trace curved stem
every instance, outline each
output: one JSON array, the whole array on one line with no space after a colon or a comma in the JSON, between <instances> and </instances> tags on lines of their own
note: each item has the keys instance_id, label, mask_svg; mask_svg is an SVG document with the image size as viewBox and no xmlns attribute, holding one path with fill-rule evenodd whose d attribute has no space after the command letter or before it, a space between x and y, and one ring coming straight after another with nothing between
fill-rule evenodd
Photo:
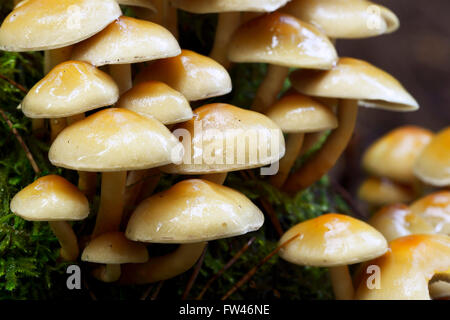
<instances>
[{"instance_id":1,"label":"curved stem","mask_svg":"<svg viewBox=\"0 0 450 320\"><path fill-rule=\"evenodd\" d=\"M75 261L78 257L79 253L79 249L78 245L77 238L70 224L66 221L49 221L49 225L51 229L57 238L61 246L60 254L63 260L68 261Z\"/></svg>"},{"instance_id":2,"label":"curved stem","mask_svg":"<svg viewBox=\"0 0 450 320\"><path fill-rule=\"evenodd\" d=\"M289 174L291 169L299 155L301 150L304 138L304 133L294 133L288 135L286 143L286 151L284 157L280 160L279 165L279 169L278 173L270 178L271 184L279 189L283 185Z\"/></svg>"},{"instance_id":3,"label":"curved stem","mask_svg":"<svg viewBox=\"0 0 450 320\"><path fill-rule=\"evenodd\" d=\"M352 280L347 265L343 266L330 267L329 269L332 285L336 300L352 300L354 297L354 290Z\"/></svg>"},{"instance_id":4,"label":"curved stem","mask_svg":"<svg viewBox=\"0 0 450 320\"><path fill-rule=\"evenodd\" d=\"M325 132L321 131L323 132L319 132L309 133L305 134L303 142L302 147L298 156L300 157L307 153L310 149L318 143L325 133Z\"/></svg>"},{"instance_id":5,"label":"curved stem","mask_svg":"<svg viewBox=\"0 0 450 320\"><path fill-rule=\"evenodd\" d=\"M124 203L124 197L126 181L126 171L122 171L118 172L106 172L102 173L101 197L99 211L97 215L96 224L93 233L93 237L97 236L106 232L113 231L117 231L121 222Z\"/></svg>"},{"instance_id":6,"label":"curved stem","mask_svg":"<svg viewBox=\"0 0 450 320\"><path fill-rule=\"evenodd\" d=\"M51 120L50 118L51 137L51 142L53 142L59 134L67 125L66 118L52 118Z\"/></svg>"},{"instance_id":7,"label":"curved stem","mask_svg":"<svg viewBox=\"0 0 450 320\"><path fill-rule=\"evenodd\" d=\"M92 271L92 275L97 279L103 282L108 282L106 283L113 282L119 280L121 273L121 265L119 264L105 264L107 265L102 265L98 267Z\"/></svg>"},{"instance_id":8,"label":"curved stem","mask_svg":"<svg viewBox=\"0 0 450 320\"><path fill-rule=\"evenodd\" d=\"M333 167L347 146L351 138L356 122L358 107L357 100L341 100L338 109L338 116L339 126L331 133L322 147L316 154L309 158L307 162L297 171L288 177L283 187L284 191L293 193L306 188L318 180Z\"/></svg>"},{"instance_id":9,"label":"curved stem","mask_svg":"<svg viewBox=\"0 0 450 320\"><path fill-rule=\"evenodd\" d=\"M109 65L109 72L111 76L118 86L119 90L119 94L121 94L128 90L132 87L132 82L131 65L129 64L111 64L113 65Z\"/></svg>"},{"instance_id":10,"label":"curved stem","mask_svg":"<svg viewBox=\"0 0 450 320\"><path fill-rule=\"evenodd\" d=\"M239 25L240 21L240 12L225 12L223 13L219 13L218 20L214 42L210 57L218 62L223 66L228 69L230 66L230 62L228 59L228 45L233 34L236 29Z\"/></svg>"},{"instance_id":11,"label":"curved stem","mask_svg":"<svg viewBox=\"0 0 450 320\"><path fill-rule=\"evenodd\" d=\"M146 263L136 264L126 264L122 265L122 275L119 283L128 284L140 284L151 283L172 278L190 269L200 257L207 243L205 241L200 243L184 244L180 245L178 249L173 252L163 256L152 258Z\"/></svg>"},{"instance_id":12,"label":"curved stem","mask_svg":"<svg viewBox=\"0 0 450 320\"><path fill-rule=\"evenodd\" d=\"M224 173L219 173L205 174L199 177L201 178L201 179L210 181L217 184L222 185L225 181L227 176L227 172L222 172Z\"/></svg>"},{"instance_id":13,"label":"curved stem","mask_svg":"<svg viewBox=\"0 0 450 320\"><path fill-rule=\"evenodd\" d=\"M276 101L278 95L283 88L284 82L287 77L289 73L289 67L279 66L269 64L266 75L262 82L258 88L253 104L252 109L259 112L263 112Z\"/></svg>"}]
</instances>

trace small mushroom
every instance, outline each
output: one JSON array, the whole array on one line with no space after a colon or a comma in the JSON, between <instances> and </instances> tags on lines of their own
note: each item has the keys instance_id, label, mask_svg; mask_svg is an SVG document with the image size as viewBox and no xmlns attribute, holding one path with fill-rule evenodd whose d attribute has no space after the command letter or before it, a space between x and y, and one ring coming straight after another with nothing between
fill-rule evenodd
<instances>
[{"instance_id":1,"label":"small mushroom","mask_svg":"<svg viewBox=\"0 0 450 320\"><path fill-rule=\"evenodd\" d=\"M450 191L438 191L422 198L417 200L410 205L410 209L412 213L420 217L429 222L432 226L435 233L440 233L445 234L450 236Z\"/></svg>"},{"instance_id":2,"label":"small mushroom","mask_svg":"<svg viewBox=\"0 0 450 320\"><path fill-rule=\"evenodd\" d=\"M77 259L79 252L77 238L70 225L67 221L83 220L89 215L89 206L88 201L84 195L73 185L65 179L56 175L48 175L38 179L15 195L11 201L10 206L12 212L26 220L31 221L48 221L53 232L58 239L61 246L61 256L64 260L73 261Z\"/></svg>"},{"instance_id":3,"label":"small mushroom","mask_svg":"<svg viewBox=\"0 0 450 320\"><path fill-rule=\"evenodd\" d=\"M328 267L330 272L331 280L336 299L341 300L348 300L353 299L354 289L347 265L363 262L383 255L387 249L387 242L380 232L364 222L345 215L330 213L305 221L294 226L285 233L281 238L279 242L281 244L299 233L299 237L294 240L285 246L280 251L280 257L292 263L299 265L323 267Z\"/></svg>"},{"instance_id":4,"label":"small mushroom","mask_svg":"<svg viewBox=\"0 0 450 320\"><path fill-rule=\"evenodd\" d=\"M408 203L412 201L416 198L416 193L411 186L400 184L394 181L385 178L369 177L363 181L358 190L358 198L368 203L370 208L375 209L385 205L397 203Z\"/></svg>"}]
</instances>

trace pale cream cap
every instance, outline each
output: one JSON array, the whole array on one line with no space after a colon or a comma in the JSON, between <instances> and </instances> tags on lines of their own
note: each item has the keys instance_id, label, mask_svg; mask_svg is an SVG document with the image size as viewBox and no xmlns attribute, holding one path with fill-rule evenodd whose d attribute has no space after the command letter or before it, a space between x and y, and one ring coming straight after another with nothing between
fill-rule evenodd
<instances>
[{"instance_id":1,"label":"pale cream cap","mask_svg":"<svg viewBox=\"0 0 450 320\"><path fill-rule=\"evenodd\" d=\"M274 11L286 4L290 0L172 0L172 5L185 11L196 13L209 13L232 12L240 11L261 12L269 12Z\"/></svg>"},{"instance_id":2,"label":"pale cream cap","mask_svg":"<svg viewBox=\"0 0 450 320\"><path fill-rule=\"evenodd\" d=\"M417 200L410 205L410 211L416 215L421 217L430 223L433 227L435 233L439 233L446 234L450 236L450 191L442 190L428 195Z\"/></svg>"}]
</instances>

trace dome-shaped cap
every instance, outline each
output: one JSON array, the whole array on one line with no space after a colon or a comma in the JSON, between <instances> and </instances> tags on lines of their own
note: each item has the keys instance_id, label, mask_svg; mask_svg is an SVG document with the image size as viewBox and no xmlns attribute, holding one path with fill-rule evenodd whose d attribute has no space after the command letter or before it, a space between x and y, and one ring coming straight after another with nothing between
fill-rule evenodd
<instances>
[{"instance_id":1,"label":"dome-shaped cap","mask_svg":"<svg viewBox=\"0 0 450 320\"><path fill-rule=\"evenodd\" d=\"M429 184L436 186L446 186L450 185L450 127L447 127L436 134L429 144L424 148L414 164L413 172L421 180Z\"/></svg>"},{"instance_id":2,"label":"dome-shaped cap","mask_svg":"<svg viewBox=\"0 0 450 320\"><path fill-rule=\"evenodd\" d=\"M168 30L157 24L144 20L135 19L130 17L122 16L96 35L76 45L73 49L72 59L86 61L96 66L100 66L108 64L122 64L135 63L170 57L178 55L180 51L178 43L172 34Z\"/></svg>"},{"instance_id":3,"label":"dome-shaped cap","mask_svg":"<svg viewBox=\"0 0 450 320\"><path fill-rule=\"evenodd\" d=\"M385 253L387 249L387 242L380 232L364 222L345 215L330 213L306 221L298 224L289 229L282 237L278 243L282 244L299 233L299 237L289 243L280 250L280 256L284 259L294 264L327 267L345 265L357 263L375 258Z\"/></svg>"},{"instance_id":4,"label":"dome-shaped cap","mask_svg":"<svg viewBox=\"0 0 450 320\"><path fill-rule=\"evenodd\" d=\"M435 233L441 233L445 234L450 235L450 191L444 191L446 190L433 193L422 198L417 200L410 205L410 209L412 213L416 215L421 217L430 223L433 227Z\"/></svg>"},{"instance_id":5,"label":"dome-shaped cap","mask_svg":"<svg viewBox=\"0 0 450 320\"><path fill-rule=\"evenodd\" d=\"M51 146L49 153L49 159L53 165L76 170L89 171L120 171L144 169L164 165L172 162L172 158L178 161L176 149L181 150L181 145L165 126L156 120L144 117L129 110L117 108L110 108L98 112L65 128L57 137Z\"/></svg>"},{"instance_id":6,"label":"dome-shaped cap","mask_svg":"<svg viewBox=\"0 0 450 320\"><path fill-rule=\"evenodd\" d=\"M192 179L177 183L169 189L154 195L142 202L134 211L129 221L126 231L126 237L132 240L144 242L167 243L192 243L230 237L244 234L259 229L264 221L264 217L260 210L248 199L241 193L230 188L204 180Z\"/></svg>"},{"instance_id":7,"label":"dome-shaped cap","mask_svg":"<svg viewBox=\"0 0 450 320\"><path fill-rule=\"evenodd\" d=\"M79 189L62 177L55 175L48 175L38 179L23 189L14 196L10 204L11 211L26 220L33 221L54 221L83 220L89 215L89 207L88 200Z\"/></svg>"},{"instance_id":8,"label":"dome-shaped cap","mask_svg":"<svg viewBox=\"0 0 450 320\"><path fill-rule=\"evenodd\" d=\"M337 127L338 123L337 119L333 112L325 105L311 98L301 94L293 92L284 96L267 110L266 115L279 125L283 132L290 133L315 132L333 129Z\"/></svg>"},{"instance_id":9,"label":"dome-shaped cap","mask_svg":"<svg viewBox=\"0 0 450 320\"><path fill-rule=\"evenodd\" d=\"M433 229L430 223L429 223L424 219L419 216L412 213L406 205L402 204L394 204L384 207L378 211L369 219L368 223L371 225L383 234L387 241L391 241L397 238L413 234L420 234L433 233Z\"/></svg>"},{"instance_id":10,"label":"dome-shaped cap","mask_svg":"<svg viewBox=\"0 0 450 320\"><path fill-rule=\"evenodd\" d=\"M115 106L119 108L125 108L148 117L154 118L166 125L187 121L193 117L193 114L189 103L183 95L162 82L156 81L148 81L137 84L121 96Z\"/></svg>"},{"instance_id":11,"label":"dome-shaped cap","mask_svg":"<svg viewBox=\"0 0 450 320\"><path fill-rule=\"evenodd\" d=\"M149 257L145 245L127 239L122 232L107 232L109 233L104 233L90 241L83 251L81 259L83 261L106 264L142 263L146 262Z\"/></svg>"},{"instance_id":12,"label":"dome-shaped cap","mask_svg":"<svg viewBox=\"0 0 450 320\"><path fill-rule=\"evenodd\" d=\"M358 197L362 200L376 206L381 206L387 204L408 202L413 201L416 195L412 187L400 184L393 181L385 178L370 177L365 179L361 185L358 190Z\"/></svg>"},{"instance_id":13,"label":"dome-shaped cap","mask_svg":"<svg viewBox=\"0 0 450 320\"><path fill-rule=\"evenodd\" d=\"M285 143L281 130L274 122L264 115L256 112L236 107L228 104L215 103L202 106L194 111L194 118L175 127L174 132L187 137L183 143L185 147L184 157L181 163L172 164L161 168L162 171L170 173L193 174L201 174L233 171L259 167L273 163L279 160L285 154Z\"/></svg>"},{"instance_id":14,"label":"dome-shaped cap","mask_svg":"<svg viewBox=\"0 0 450 320\"><path fill-rule=\"evenodd\" d=\"M332 38L363 38L370 37L392 32L398 29L399 25L399 21L395 14L385 7L366 0L347 0L343 1L329 0L293 0L279 10L293 15L299 19L314 25L328 36Z\"/></svg>"},{"instance_id":15,"label":"dome-shaped cap","mask_svg":"<svg viewBox=\"0 0 450 320\"><path fill-rule=\"evenodd\" d=\"M264 15L251 20L240 26L235 32L229 45L228 58L234 62L242 62L265 63L289 67L320 69L330 69L337 60L337 54L334 47L328 38L313 26L301 21L290 15L275 12L270 14Z\"/></svg>"},{"instance_id":16,"label":"dome-shaped cap","mask_svg":"<svg viewBox=\"0 0 450 320\"><path fill-rule=\"evenodd\" d=\"M274 11L286 4L290 0L172 0L172 5L185 11L196 13L209 13L232 12L239 11L262 12L269 12Z\"/></svg>"},{"instance_id":17,"label":"dome-shaped cap","mask_svg":"<svg viewBox=\"0 0 450 320\"><path fill-rule=\"evenodd\" d=\"M53 49L68 46L86 39L99 32L122 14L119 6L115 0L28 0L20 2L8 16L4 20L0 29L0 49L7 51L32 51Z\"/></svg>"},{"instance_id":18,"label":"dome-shaped cap","mask_svg":"<svg viewBox=\"0 0 450 320\"><path fill-rule=\"evenodd\" d=\"M374 142L364 153L362 163L365 170L374 175L388 178L399 182L410 183L414 182L416 179L413 172L413 166L417 158L423 149L431 140L434 134L429 130L415 126L402 126L391 131Z\"/></svg>"},{"instance_id":19,"label":"dome-shaped cap","mask_svg":"<svg viewBox=\"0 0 450 320\"><path fill-rule=\"evenodd\" d=\"M391 110L396 111L410 111L417 110L419 106L415 100L396 79L384 71L367 62L352 58L340 58L336 66L329 70L324 71L312 70L298 70L291 73L290 78L293 87L298 91L307 95L322 97L361 100L364 106Z\"/></svg>"},{"instance_id":20,"label":"dome-shaped cap","mask_svg":"<svg viewBox=\"0 0 450 320\"><path fill-rule=\"evenodd\" d=\"M208 57L199 54L192 51L183 49L180 55L173 57L156 61L152 63L136 76L136 83L152 80L162 81L181 93L190 101L200 100L212 97L224 95L231 92L232 86L231 79L226 69L214 60Z\"/></svg>"},{"instance_id":21,"label":"dome-shaped cap","mask_svg":"<svg viewBox=\"0 0 450 320\"><path fill-rule=\"evenodd\" d=\"M21 109L26 116L32 118L55 118L66 117L82 113L98 108L114 104L117 100L119 95L117 86L110 76L91 65L87 63L78 61L66 61L56 66L28 92L21 104Z\"/></svg>"},{"instance_id":22,"label":"dome-shaped cap","mask_svg":"<svg viewBox=\"0 0 450 320\"><path fill-rule=\"evenodd\" d=\"M390 242L388 251L382 256L378 258L367 262L363 268L361 274L361 278L355 294L355 299L364 300L407 300L416 299L421 300L430 299L428 283L434 274L448 270L450 263L450 237L443 235L411 235L405 237L399 238ZM367 285L367 280L374 272L366 272L366 268L372 265L380 267L380 287L376 289L369 289Z\"/></svg>"}]
</instances>

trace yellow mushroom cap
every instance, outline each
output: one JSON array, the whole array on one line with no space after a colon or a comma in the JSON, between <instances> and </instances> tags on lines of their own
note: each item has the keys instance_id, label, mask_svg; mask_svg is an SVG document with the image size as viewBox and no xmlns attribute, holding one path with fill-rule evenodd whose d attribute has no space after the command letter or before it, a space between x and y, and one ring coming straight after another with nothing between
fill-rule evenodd
<instances>
[{"instance_id":1,"label":"yellow mushroom cap","mask_svg":"<svg viewBox=\"0 0 450 320\"><path fill-rule=\"evenodd\" d=\"M407 205L399 204L393 204L384 207L377 212L369 219L368 223L374 227L383 234L387 241L391 241L398 238L412 234L422 234L433 233L433 226L424 219L410 211Z\"/></svg>"},{"instance_id":2,"label":"yellow mushroom cap","mask_svg":"<svg viewBox=\"0 0 450 320\"><path fill-rule=\"evenodd\" d=\"M387 242L380 232L364 222L342 214L329 213L306 221L298 224L289 229L281 238L279 243L282 244L298 234L300 235L280 250L280 257L294 264L326 267L339 266L357 263L375 258L385 253L387 249Z\"/></svg>"},{"instance_id":3,"label":"yellow mushroom cap","mask_svg":"<svg viewBox=\"0 0 450 320\"><path fill-rule=\"evenodd\" d=\"M178 153L172 150L181 149L181 145L165 126L156 120L144 117L126 109L110 108L98 112L65 128L58 136L50 147L49 160L56 166L77 170L88 171L118 171L135 170L155 167L171 163L173 159L179 161Z\"/></svg>"},{"instance_id":4,"label":"yellow mushroom cap","mask_svg":"<svg viewBox=\"0 0 450 320\"><path fill-rule=\"evenodd\" d=\"M186 121L192 118L193 114L189 103L183 95L162 82L156 81L148 81L137 84L121 96L115 106L119 108L125 108L145 116L157 119L164 124L172 124Z\"/></svg>"},{"instance_id":5,"label":"yellow mushroom cap","mask_svg":"<svg viewBox=\"0 0 450 320\"><path fill-rule=\"evenodd\" d=\"M194 101L222 95L231 92L232 86L231 79L226 69L214 60L208 57L199 54L192 51L183 49L180 55L173 57L156 61L152 63L139 73L136 78L136 83L151 80L155 80L164 82L176 90L180 92L190 101Z\"/></svg>"},{"instance_id":6,"label":"yellow mushroom cap","mask_svg":"<svg viewBox=\"0 0 450 320\"><path fill-rule=\"evenodd\" d=\"M333 129L337 127L338 123L337 119L333 112L328 107L314 99L298 93L289 93L281 98L267 110L266 115L279 125L283 132L290 133L315 132Z\"/></svg>"},{"instance_id":7,"label":"yellow mushroom cap","mask_svg":"<svg viewBox=\"0 0 450 320\"><path fill-rule=\"evenodd\" d=\"M376 206L380 206L388 204L406 202L413 201L416 195L412 187L403 185L400 184L385 178L369 177L362 183L358 190L358 197L362 200L367 202L372 205Z\"/></svg>"},{"instance_id":8,"label":"yellow mushroom cap","mask_svg":"<svg viewBox=\"0 0 450 320\"><path fill-rule=\"evenodd\" d=\"M374 142L364 153L362 162L365 170L374 175L388 178L400 182L409 183L413 183L416 179L413 172L413 166L417 158L425 146L430 142L433 137L433 133L426 129L415 126L402 126L391 131Z\"/></svg>"},{"instance_id":9,"label":"yellow mushroom cap","mask_svg":"<svg viewBox=\"0 0 450 320\"><path fill-rule=\"evenodd\" d=\"M104 233L90 241L83 251L81 259L83 261L106 264L142 263L146 262L149 257L146 247L142 244L127 239L122 232L107 232L109 233Z\"/></svg>"},{"instance_id":10,"label":"yellow mushroom cap","mask_svg":"<svg viewBox=\"0 0 450 320\"><path fill-rule=\"evenodd\" d=\"M136 19L130 17L122 16L96 35L78 44L73 48L72 55L72 59L85 61L97 66L109 64L122 64L135 63L158 59L175 56L180 53L180 48L175 38L168 30L157 24L148 21Z\"/></svg>"},{"instance_id":11,"label":"yellow mushroom cap","mask_svg":"<svg viewBox=\"0 0 450 320\"><path fill-rule=\"evenodd\" d=\"M128 223L125 235L132 240L144 242L167 243L192 243L230 237L240 235L257 230L261 227L264 221L264 217L260 210L248 199L241 193L230 188L207 181L198 179L190 179L177 183L169 189L154 195L142 202L134 211Z\"/></svg>"},{"instance_id":12,"label":"yellow mushroom cap","mask_svg":"<svg viewBox=\"0 0 450 320\"><path fill-rule=\"evenodd\" d=\"M21 109L26 116L32 118L57 118L70 116L82 113L98 108L114 104L117 100L119 95L117 86L110 76L91 65L87 63L78 61L66 61L56 66L28 92L21 104Z\"/></svg>"},{"instance_id":13,"label":"yellow mushroom cap","mask_svg":"<svg viewBox=\"0 0 450 320\"><path fill-rule=\"evenodd\" d=\"M23 189L15 195L11 201L10 206L12 212L26 220L33 221L52 221L83 220L89 215L89 207L88 200L79 189L62 177L55 175L48 175L38 179Z\"/></svg>"},{"instance_id":14,"label":"yellow mushroom cap","mask_svg":"<svg viewBox=\"0 0 450 320\"><path fill-rule=\"evenodd\" d=\"M370 37L392 32L398 29L399 25L399 21L395 14L385 7L366 0L347 0L343 1L329 0L293 0L279 10L293 15L299 19L312 24L321 30L328 36L332 38L345 38L349 39Z\"/></svg>"},{"instance_id":15,"label":"yellow mushroom cap","mask_svg":"<svg viewBox=\"0 0 450 320\"><path fill-rule=\"evenodd\" d=\"M336 65L332 69L323 71L315 70L297 70L290 74L290 79L293 87L298 91L306 95L331 98L350 99L362 100L359 102L366 107L372 107L397 111L410 111L417 110L419 107L415 100L396 79L384 71L367 62L357 59L345 57L341 57Z\"/></svg>"},{"instance_id":16,"label":"yellow mushroom cap","mask_svg":"<svg viewBox=\"0 0 450 320\"><path fill-rule=\"evenodd\" d=\"M289 67L321 69L330 69L337 60L337 54L334 47L328 38L313 26L301 21L290 15L275 12L270 14L264 15L251 20L240 26L235 32L230 42L228 55L230 60L234 62L244 62L267 63Z\"/></svg>"},{"instance_id":17,"label":"yellow mushroom cap","mask_svg":"<svg viewBox=\"0 0 450 320\"><path fill-rule=\"evenodd\" d=\"M230 12L239 11L262 12L269 12L274 11L286 4L290 0L172 0L172 5L185 11L196 13L207 13Z\"/></svg>"},{"instance_id":18,"label":"yellow mushroom cap","mask_svg":"<svg viewBox=\"0 0 450 320\"><path fill-rule=\"evenodd\" d=\"M168 173L195 174L201 174L233 171L259 167L273 163L279 160L285 154L285 145L284 138L280 129L273 121L264 115L256 112L239 108L228 104L214 103L197 108L193 119L178 125L174 129L174 134L178 133L183 136L184 154L182 162L162 167L161 170Z\"/></svg>"},{"instance_id":19,"label":"yellow mushroom cap","mask_svg":"<svg viewBox=\"0 0 450 320\"><path fill-rule=\"evenodd\" d=\"M418 157L414 165L414 174L421 180L429 184L436 186L446 186L450 185L450 127L447 127L436 134L429 144L426 146Z\"/></svg>"},{"instance_id":20,"label":"yellow mushroom cap","mask_svg":"<svg viewBox=\"0 0 450 320\"><path fill-rule=\"evenodd\" d=\"M153 13L157 12L157 10L150 0L118 0L117 1L120 5L124 5L132 7L134 7L138 10L142 10L144 9L148 11L149 13Z\"/></svg>"},{"instance_id":21,"label":"yellow mushroom cap","mask_svg":"<svg viewBox=\"0 0 450 320\"><path fill-rule=\"evenodd\" d=\"M421 217L430 223L433 227L435 233L441 233L445 234L450 235L450 191L440 191L429 195L417 200L411 204L410 209L412 213L416 215Z\"/></svg>"},{"instance_id":22,"label":"yellow mushroom cap","mask_svg":"<svg viewBox=\"0 0 450 320\"><path fill-rule=\"evenodd\" d=\"M448 270L450 266L450 237L443 235L412 235L396 239L390 242L388 251L382 256L376 259L366 262L361 272L361 279L358 281L359 285L355 294L355 299L364 300L396 300L417 299L419 300L430 299L428 283L434 274ZM370 277L373 273L366 269L370 266L375 266L380 268L380 287L377 289L369 289L367 283Z\"/></svg>"},{"instance_id":23,"label":"yellow mushroom cap","mask_svg":"<svg viewBox=\"0 0 450 320\"><path fill-rule=\"evenodd\" d=\"M4 20L0 28L0 49L7 51L32 51L53 49L68 46L86 39L99 32L122 14L119 6L115 0L28 0L20 2L8 16Z\"/></svg>"}]
</instances>

